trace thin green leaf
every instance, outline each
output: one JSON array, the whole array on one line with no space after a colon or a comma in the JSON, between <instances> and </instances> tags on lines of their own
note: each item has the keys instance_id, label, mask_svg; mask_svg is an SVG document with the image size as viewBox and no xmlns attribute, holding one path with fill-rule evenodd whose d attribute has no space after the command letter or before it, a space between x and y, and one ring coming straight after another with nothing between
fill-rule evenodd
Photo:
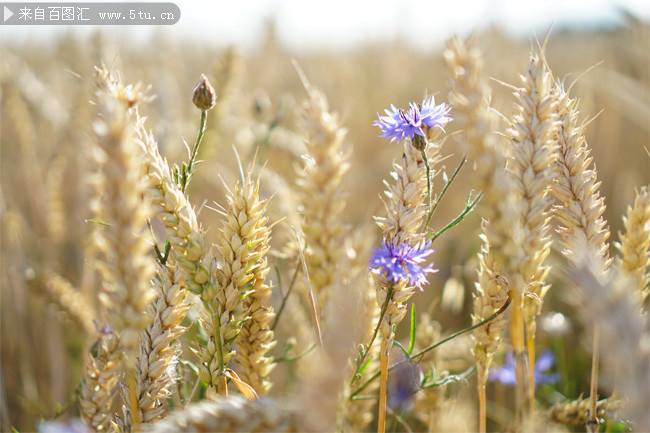
<instances>
[{"instance_id":1,"label":"thin green leaf","mask_svg":"<svg viewBox=\"0 0 650 433\"><path fill-rule=\"evenodd\" d=\"M409 346L407 352L409 356L411 355L415 345L416 331L416 319L415 304L412 304L411 312L410 335Z\"/></svg>"}]
</instances>

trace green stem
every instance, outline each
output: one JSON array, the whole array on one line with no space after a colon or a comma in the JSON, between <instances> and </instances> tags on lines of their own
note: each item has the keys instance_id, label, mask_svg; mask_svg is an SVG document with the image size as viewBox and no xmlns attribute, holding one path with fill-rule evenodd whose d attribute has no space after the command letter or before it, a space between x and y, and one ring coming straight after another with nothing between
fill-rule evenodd
<instances>
[{"instance_id":1,"label":"green stem","mask_svg":"<svg viewBox=\"0 0 650 433\"><path fill-rule=\"evenodd\" d=\"M460 170L467 160L467 159L464 155L461 161L455 170L452 176L445 184L440 194L437 198L433 206L430 206L430 209L425 226L427 227L435 211L443 196L444 196L452 182L454 181Z\"/></svg>"},{"instance_id":2,"label":"green stem","mask_svg":"<svg viewBox=\"0 0 650 433\"><path fill-rule=\"evenodd\" d=\"M443 228L439 231L430 235L430 239L433 243L437 238L448 230L452 228L462 221L467 214L473 209L483 195L479 194L474 200L470 202L471 194L469 194L465 209L453 220Z\"/></svg>"},{"instance_id":3,"label":"green stem","mask_svg":"<svg viewBox=\"0 0 650 433\"><path fill-rule=\"evenodd\" d=\"M430 166L428 160L428 156L426 153L426 148L421 151L423 160L426 167L427 179L428 206L431 210L432 195L431 180L431 173ZM427 220L427 224L425 224L425 228L426 227L432 214L432 212L430 212L429 219Z\"/></svg>"},{"instance_id":4,"label":"green stem","mask_svg":"<svg viewBox=\"0 0 650 433\"><path fill-rule=\"evenodd\" d=\"M502 307L493 314L484 320L467 328L465 328L424 349L407 359L401 362L395 364L388 369L390 371L402 363L408 361L412 361L417 357L421 356L441 345L461 335L488 323L504 312L510 304L511 301L509 297ZM379 377L379 372L377 372L352 393L349 398L351 400L367 387L375 380Z\"/></svg>"},{"instance_id":5,"label":"green stem","mask_svg":"<svg viewBox=\"0 0 650 433\"><path fill-rule=\"evenodd\" d=\"M273 323L270 329L274 330L278 323L281 315L284 309L289 296L294 286L300 267L300 263L298 263L295 270L289 287L286 294L283 298L280 306L276 315ZM279 279L279 274L278 277Z\"/></svg>"},{"instance_id":6,"label":"green stem","mask_svg":"<svg viewBox=\"0 0 650 433\"><path fill-rule=\"evenodd\" d=\"M181 190L184 194L192 175L196 157L198 153L199 148L206 129L207 114L207 110L202 110L201 115L199 129L196 140L189 159L187 167L187 172L182 175Z\"/></svg>"},{"instance_id":7,"label":"green stem","mask_svg":"<svg viewBox=\"0 0 650 433\"><path fill-rule=\"evenodd\" d=\"M365 360L368 355L371 348L375 340L382 322L384 316L391 298L395 288L391 285L387 290L387 295L383 305L382 306L378 322L375 328L371 339L365 348L365 352L361 358L358 362L352 379L350 385L354 384L360 377L359 373L359 369L364 365Z\"/></svg>"}]
</instances>

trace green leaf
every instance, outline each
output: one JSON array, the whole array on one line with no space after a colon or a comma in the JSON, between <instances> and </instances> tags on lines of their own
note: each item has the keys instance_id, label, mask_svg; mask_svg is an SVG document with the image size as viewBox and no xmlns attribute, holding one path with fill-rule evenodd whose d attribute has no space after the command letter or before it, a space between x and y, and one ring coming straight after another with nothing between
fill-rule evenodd
<instances>
[{"instance_id":1,"label":"green leaf","mask_svg":"<svg viewBox=\"0 0 650 433\"><path fill-rule=\"evenodd\" d=\"M409 356L409 358L412 353L415 345L416 331L416 319L415 304L412 304L411 313L410 333L410 337L409 346L407 352Z\"/></svg>"}]
</instances>

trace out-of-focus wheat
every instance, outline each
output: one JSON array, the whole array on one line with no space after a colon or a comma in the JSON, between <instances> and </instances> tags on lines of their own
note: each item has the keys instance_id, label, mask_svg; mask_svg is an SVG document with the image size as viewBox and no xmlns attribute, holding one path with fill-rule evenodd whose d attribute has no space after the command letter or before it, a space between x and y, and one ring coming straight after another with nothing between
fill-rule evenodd
<instances>
[{"instance_id":1,"label":"out-of-focus wheat","mask_svg":"<svg viewBox=\"0 0 650 433\"><path fill-rule=\"evenodd\" d=\"M101 117L95 125L98 145L93 149L101 168L100 174L95 178L97 198L94 204L97 226L95 233L95 247L97 251L97 266L103 278L104 292L99 296L106 309L108 322L119 335L124 351L126 366L133 371L139 349L140 333L148 324L149 318L146 312L147 305L155 296L149 284L154 270L150 244L147 238L147 224L150 208L143 200L145 186L140 171L141 160L132 136L133 126L128 117L129 103L110 89L98 91L98 101Z\"/></svg>"},{"instance_id":2,"label":"out-of-focus wheat","mask_svg":"<svg viewBox=\"0 0 650 433\"><path fill-rule=\"evenodd\" d=\"M81 387L80 400L80 409L83 418L94 430L100 432L107 431L112 417L111 407L120 370L120 360L122 353L120 349L119 339L117 335L112 332L108 334L101 334L91 349L90 360L86 368Z\"/></svg>"},{"instance_id":3,"label":"out-of-focus wheat","mask_svg":"<svg viewBox=\"0 0 650 433\"><path fill-rule=\"evenodd\" d=\"M349 401L346 407L346 413L345 426L349 426L352 431L365 431L373 418L372 409L376 402L376 397L379 385L378 381L374 381L362 391L362 398L356 399ZM379 338L375 338L368 350L368 359L366 368L355 383L348 392L355 392L361 386L371 377L379 371L380 365L380 354L381 342ZM376 308L366 309L367 313L363 318L362 328L366 329L363 336L363 348L368 345L379 323L379 315L380 311ZM369 280L364 283L364 305L374 305L376 295L374 285L375 283L369 275Z\"/></svg>"},{"instance_id":4,"label":"out-of-focus wheat","mask_svg":"<svg viewBox=\"0 0 650 433\"><path fill-rule=\"evenodd\" d=\"M554 404L548 411L547 415L550 420L561 424L575 426L584 426L589 419L589 414L590 398L580 399ZM599 418L605 418L608 411L613 411L621 408L621 402L616 400L612 397L599 400L597 406L597 413Z\"/></svg>"},{"instance_id":5,"label":"out-of-focus wheat","mask_svg":"<svg viewBox=\"0 0 650 433\"><path fill-rule=\"evenodd\" d=\"M337 113L332 113L329 109L327 99L319 90L305 83L309 97L302 106L302 128L308 153L303 156L304 163L298 170L297 184L300 190L302 214L304 219L303 228L305 239L305 259L309 274L311 287L314 292L321 314L327 307L330 297L330 287L337 274L341 272L339 265L345 254L345 238L349 229L344 222L343 214L346 207L345 193L342 188L342 181L349 168L349 152L342 147L347 131L341 126Z\"/></svg>"},{"instance_id":6,"label":"out-of-focus wheat","mask_svg":"<svg viewBox=\"0 0 650 433\"><path fill-rule=\"evenodd\" d=\"M50 299L64 312L88 335L93 335L96 331L94 323L98 316L91 302L80 290L76 288L67 280L58 274L51 273L47 275L45 286Z\"/></svg>"},{"instance_id":7,"label":"out-of-focus wheat","mask_svg":"<svg viewBox=\"0 0 650 433\"><path fill-rule=\"evenodd\" d=\"M173 413L165 419L147 426L143 426L142 433L221 432L300 432L295 414L283 408L270 398L262 398L252 402L245 401L239 397L218 398L214 401L207 401L190 405L186 409Z\"/></svg>"},{"instance_id":8,"label":"out-of-focus wheat","mask_svg":"<svg viewBox=\"0 0 650 433\"><path fill-rule=\"evenodd\" d=\"M478 280L474 297L473 323L480 323L498 311L509 299L508 293L512 272L512 265L520 252L516 240L522 237L518 217L519 212L514 193L515 187L513 178L506 170L506 155L511 143L500 143L494 132L496 127L496 117L488 105L491 93L485 76L482 56L478 48L468 47L461 39L454 38L449 43L444 55L450 73L452 90L449 95L449 100L454 112L456 125L464 131L458 143L474 164L472 183L483 195L476 210L483 218L481 239L483 243L479 258ZM473 331L476 342L473 353L476 359L479 378L478 385L480 406L481 431L485 431L485 388L488 370L508 322L506 317L500 316Z\"/></svg>"},{"instance_id":9,"label":"out-of-focus wheat","mask_svg":"<svg viewBox=\"0 0 650 433\"><path fill-rule=\"evenodd\" d=\"M650 292L649 281L650 283L650 193L648 185L637 191L633 205L628 206L626 215L623 219L625 229L625 233L619 233L620 242L615 244L621 255L620 261L622 269L633 275L636 281L636 289L640 299L641 305L644 306Z\"/></svg>"},{"instance_id":10,"label":"out-of-focus wheat","mask_svg":"<svg viewBox=\"0 0 650 433\"><path fill-rule=\"evenodd\" d=\"M569 271L569 277L583 289L575 294L574 305L580 305L579 312L585 325L597 323L602 343L603 376L609 383L610 388L616 385L616 392L628 401L623 411L636 423L635 427L640 431L650 431L650 419L647 408L650 407L650 396L647 385L650 381L650 347L646 344L639 344L649 338L646 319L638 308L638 299L630 288L634 281L617 266L608 271L604 271L607 267L603 258L586 242L578 241L574 255L575 269ZM590 401L590 421L597 415Z\"/></svg>"}]
</instances>

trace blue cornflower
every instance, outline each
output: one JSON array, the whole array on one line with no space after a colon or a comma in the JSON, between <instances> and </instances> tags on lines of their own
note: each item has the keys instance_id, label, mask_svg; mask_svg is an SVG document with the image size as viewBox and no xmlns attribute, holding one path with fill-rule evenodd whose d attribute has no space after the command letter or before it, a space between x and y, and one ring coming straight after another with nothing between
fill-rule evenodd
<instances>
[{"instance_id":1,"label":"blue cornflower","mask_svg":"<svg viewBox=\"0 0 650 433\"><path fill-rule=\"evenodd\" d=\"M421 265L429 255L435 251L430 249L431 241L420 247L414 247L406 243L396 244L383 242L382 247L375 249L370 259L369 264L371 268L376 269L382 274L387 274L386 279L395 283L401 280L407 280L409 284L416 286L422 290L422 285L428 282L425 274L437 272L430 263L426 268Z\"/></svg>"},{"instance_id":2,"label":"blue cornflower","mask_svg":"<svg viewBox=\"0 0 650 433\"><path fill-rule=\"evenodd\" d=\"M403 140L406 138L412 139L416 134L426 139L429 128L438 128L444 131L444 125L452 120L449 114L451 107L444 103L436 106L433 95L429 98L423 100L422 104L410 103L408 112L397 108L391 104L391 111L385 110L386 116L378 116L378 120L374 122L383 132L380 137L390 138L390 142Z\"/></svg>"},{"instance_id":3,"label":"blue cornflower","mask_svg":"<svg viewBox=\"0 0 650 433\"><path fill-rule=\"evenodd\" d=\"M539 355L535 363L534 370L534 377L535 385L542 384L549 384L556 383L560 377L559 373L548 374L544 373L555 365L555 355L550 351L545 351ZM506 385L516 385L515 363L513 355L509 351L506 355L504 365L500 368L494 369L490 369L488 378L492 381L497 381Z\"/></svg>"}]
</instances>

